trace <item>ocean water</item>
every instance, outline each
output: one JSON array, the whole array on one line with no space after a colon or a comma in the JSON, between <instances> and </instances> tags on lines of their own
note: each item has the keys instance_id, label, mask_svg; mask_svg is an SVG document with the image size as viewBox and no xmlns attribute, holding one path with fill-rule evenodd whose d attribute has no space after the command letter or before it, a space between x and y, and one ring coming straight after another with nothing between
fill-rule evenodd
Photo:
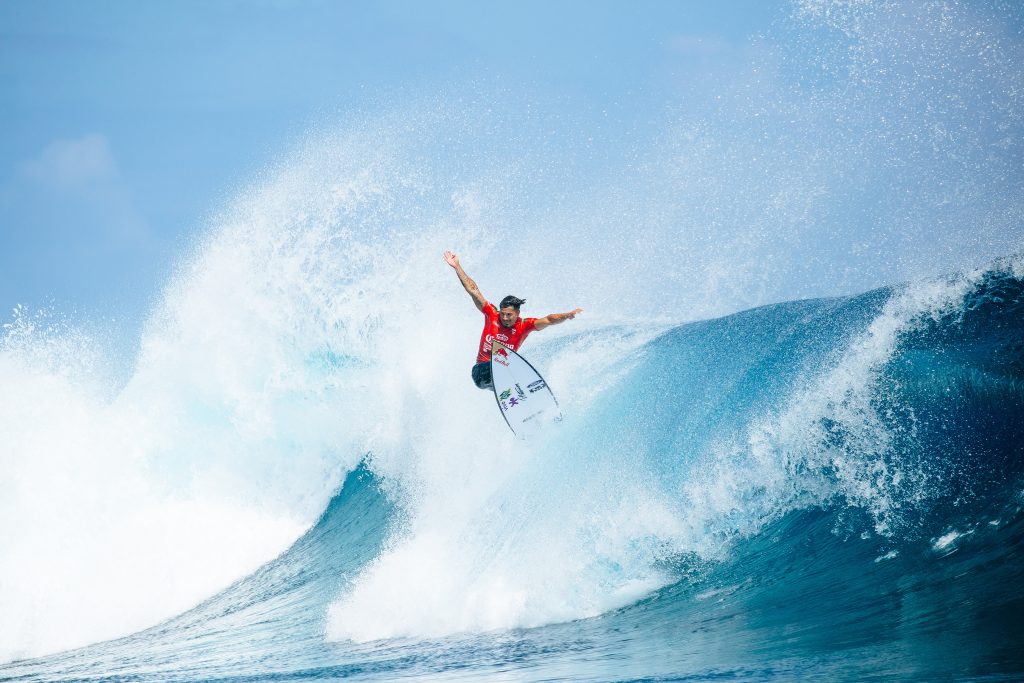
<instances>
[{"instance_id":1,"label":"ocean water","mask_svg":"<svg viewBox=\"0 0 1024 683\"><path fill-rule=\"evenodd\" d=\"M1004 2L794 2L771 30L695 68L650 123L622 110L584 116L564 103L477 83L430 95L391 94L380 108L317 124L213 212L177 261L136 338L59 310L14 309L0 341L0 681L464 680L507 681L915 680L1014 681L1024 678L1024 140L1019 9ZM522 295L529 316L584 307L578 319L533 335L521 350L557 394L565 420L534 439L514 440L491 401L468 377L481 320L440 255L454 249L487 296Z\"/></svg>"},{"instance_id":2,"label":"ocean water","mask_svg":"<svg viewBox=\"0 0 1024 683\"><path fill-rule=\"evenodd\" d=\"M1024 268L1011 258L959 277L851 296L783 303L633 338L604 371L614 379L565 391L570 416L540 441L502 443L502 471L444 472L446 484L476 488L470 502L455 489L436 500L427 481L417 501L377 470L373 452L362 454L314 525L282 554L193 609L130 636L52 656L4 665L3 680L583 680L1018 680L1024 671L1024 557ZM534 356L556 376L584 348L623 343L621 329L596 328L535 345Z\"/></svg>"}]
</instances>

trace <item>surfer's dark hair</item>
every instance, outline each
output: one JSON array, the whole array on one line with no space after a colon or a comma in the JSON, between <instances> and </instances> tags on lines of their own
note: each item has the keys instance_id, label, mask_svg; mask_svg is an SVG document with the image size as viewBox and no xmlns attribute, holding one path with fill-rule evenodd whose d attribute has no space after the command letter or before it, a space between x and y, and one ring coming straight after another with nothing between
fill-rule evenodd
<instances>
[{"instance_id":1,"label":"surfer's dark hair","mask_svg":"<svg viewBox=\"0 0 1024 683\"><path fill-rule=\"evenodd\" d=\"M501 309L508 307L514 307L518 312L522 305L526 303L526 300L518 298L512 295L508 295L501 300L499 307Z\"/></svg>"}]
</instances>

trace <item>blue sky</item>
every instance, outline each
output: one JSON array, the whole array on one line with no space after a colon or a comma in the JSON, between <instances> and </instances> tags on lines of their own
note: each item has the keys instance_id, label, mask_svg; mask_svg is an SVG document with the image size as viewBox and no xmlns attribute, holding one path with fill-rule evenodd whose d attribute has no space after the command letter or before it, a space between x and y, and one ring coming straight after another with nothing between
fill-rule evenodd
<instances>
[{"instance_id":1,"label":"blue sky","mask_svg":"<svg viewBox=\"0 0 1024 683\"><path fill-rule=\"evenodd\" d=\"M686 71L712 70L750 36L762 31L785 9L763 2L700 3L530 2L504 3L454 2L66 2L14 0L0 4L0 254L0 306L49 307L91 315L141 317L188 241L238 184L259 171L314 121L344 116L347 111L373 108L409 93L421 94L471 83L518 89L555 99L582 122L613 106L621 117L643 120Z\"/></svg>"}]
</instances>

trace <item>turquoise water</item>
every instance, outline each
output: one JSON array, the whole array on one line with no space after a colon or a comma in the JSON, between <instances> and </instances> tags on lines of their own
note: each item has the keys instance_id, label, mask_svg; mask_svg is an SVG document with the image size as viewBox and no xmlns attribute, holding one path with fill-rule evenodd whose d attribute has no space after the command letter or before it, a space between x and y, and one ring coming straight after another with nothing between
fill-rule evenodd
<instances>
[{"instance_id":1,"label":"turquoise water","mask_svg":"<svg viewBox=\"0 0 1024 683\"><path fill-rule=\"evenodd\" d=\"M627 580L653 571L661 583L598 614L545 624L441 635L350 638L331 636L332 631L358 635L359 603L332 612L330 606L371 582L382 558L415 541L416 527L369 454L352 470L315 525L280 556L192 610L126 638L0 668L1 680L516 680L1018 680L1024 673L1024 644L1018 622L1024 600L1024 280L1008 260L973 274L931 284L927 298L914 286L878 290L857 296L786 303L663 330L620 359L617 378L535 453L515 452L529 463L506 482L509 486L548 487L541 503L566 521L563 530L579 544L574 589L613 592ZM530 518L523 491L497 491L476 513L491 516L461 548L484 542L491 552L468 570L468 588L510 560L500 548L550 544L549 527ZM633 494L636 475L649 502L656 498L679 524L633 531L621 547L594 543L606 520L593 506L617 507L624 488ZM534 348L540 363L553 363L563 350L617 333L598 329ZM565 500L563 485L575 486L579 500ZM586 473L617 470L622 480ZM512 528L497 505L522 523ZM558 481L567 470L577 481ZM542 600L558 599L541 587Z\"/></svg>"}]
</instances>

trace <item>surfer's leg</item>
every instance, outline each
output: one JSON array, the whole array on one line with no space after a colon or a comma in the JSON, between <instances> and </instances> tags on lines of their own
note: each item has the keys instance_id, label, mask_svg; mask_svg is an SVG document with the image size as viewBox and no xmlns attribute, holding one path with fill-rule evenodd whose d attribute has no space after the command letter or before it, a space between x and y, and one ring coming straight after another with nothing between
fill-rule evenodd
<instances>
[{"instance_id":1,"label":"surfer's leg","mask_svg":"<svg viewBox=\"0 0 1024 683\"><path fill-rule=\"evenodd\" d=\"M474 365L471 372L473 380L476 386L481 389L488 390L493 389L492 377L491 372L490 362L482 362Z\"/></svg>"}]
</instances>

